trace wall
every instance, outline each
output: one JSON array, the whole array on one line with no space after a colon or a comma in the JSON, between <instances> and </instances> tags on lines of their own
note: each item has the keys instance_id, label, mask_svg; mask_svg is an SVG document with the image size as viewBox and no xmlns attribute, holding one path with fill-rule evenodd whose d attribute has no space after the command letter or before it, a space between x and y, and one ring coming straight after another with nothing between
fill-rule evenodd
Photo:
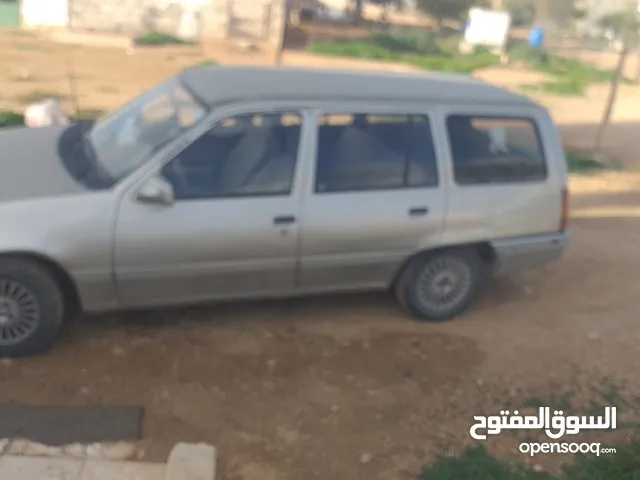
<instances>
[{"instance_id":1,"label":"wall","mask_svg":"<svg viewBox=\"0 0 640 480\"><path fill-rule=\"evenodd\" d=\"M27 28L44 27L67 27L68 23L68 0L48 0L44 2L40 0L22 0L20 10L21 10L22 26Z\"/></svg>"},{"instance_id":2,"label":"wall","mask_svg":"<svg viewBox=\"0 0 640 480\"><path fill-rule=\"evenodd\" d=\"M202 37L203 41L223 42L248 41L264 49L270 49L277 48L281 41L284 30L284 19L285 0L211 0L210 4L203 12L203 32Z\"/></svg>"},{"instance_id":3,"label":"wall","mask_svg":"<svg viewBox=\"0 0 640 480\"><path fill-rule=\"evenodd\" d=\"M155 30L179 36L191 40L197 39L200 34L199 28L185 28L185 20L189 14L195 15L197 22L203 7L208 4L210 0L69 0L70 4L69 13L69 24L72 29L129 34L138 34L146 31Z\"/></svg>"}]
</instances>

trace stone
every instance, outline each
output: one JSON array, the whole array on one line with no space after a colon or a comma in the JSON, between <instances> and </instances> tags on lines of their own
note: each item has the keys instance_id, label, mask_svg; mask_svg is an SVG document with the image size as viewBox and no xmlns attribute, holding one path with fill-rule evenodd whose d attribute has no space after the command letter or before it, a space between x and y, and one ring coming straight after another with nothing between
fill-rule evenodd
<instances>
[{"instance_id":1,"label":"stone","mask_svg":"<svg viewBox=\"0 0 640 480\"><path fill-rule=\"evenodd\" d=\"M13 359L9 358L4 358L0 359L0 366L7 368L12 366L14 362Z\"/></svg>"},{"instance_id":2,"label":"stone","mask_svg":"<svg viewBox=\"0 0 640 480\"><path fill-rule=\"evenodd\" d=\"M0 456L1 456L6 452L8 448L10 443L10 439L0 439Z\"/></svg>"},{"instance_id":3,"label":"stone","mask_svg":"<svg viewBox=\"0 0 640 480\"><path fill-rule=\"evenodd\" d=\"M9 441L9 442L6 446L6 453L10 455L15 455L17 456L24 455L24 452L28 447L29 442L25 440L21 439L14 439Z\"/></svg>"},{"instance_id":4,"label":"stone","mask_svg":"<svg viewBox=\"0 0 640 480\"><path fill-rule=\"evenodd\" d=\"M115 356L123 356L126 354L125 350L121 347L114 347L112 350L112 354Z\"/></svg>"},{"instance_id":5,"label":"stone","mask_svg":"<svg viewBox=\"0 0 640 480\"><path fill-rule=\"evenodd\" d=\"M267 361L267 367L270 372L273 372L277 366L278 362L278 360L276 359L271 359Z\"/></svg>"},{"instance_id":6,"label":"stone","mask_svg":"<svg viewBox=\"0 0 640 480\"><path fill-rule=\"evenodd\" d=\"M78 459L64 458L34 457L15 456L7 455L0 458L0 476L3 480L48 479L79 479L82 468L82 461ZM122 479L122 477L102 477L105 478L113 478ZM83 475L83 479L88 478Z\"/></svg>"},{"instance_id":7,"label":"stone","mask_svg":"<svg viewBox=\"0 0 640 480\"><path fill-rule=\"evenodd\" d=\"M69 477L69 480L73 479L90 480L162 480L166 478L166 466L161 463L135 462L116 462L104 460L96 460L92 459L86 461L83 466L81 476L73 477Z\"/></svg>"},{"instance_id":8,"label":"stone","mask_svg":"<svg viewBox=\"0 0 640 480\"><path fill-rule=\"evenodd\" d=\"M541 465L537 464L536 464L531 468L536 472L542 472L544 469Z\"/></svg>"},{"instance_id":9,"label":"stone","mask_svg":"<svg viewBox=\"0 0 640 480\"><path fill-rule=\"evenodd\" d=\"M335 404L330 406L330 411L333 413L337 413L339 410L339 406Z\"/></svg>"},{"instance_id":10,"label":"stone","mask_svg":"<svg viewBox=\"0 0 640 480\"><path fill-rule=\"evenodd\" d=\"M366 452L368 453L363 453L360 457L360 461L362 464L366 464L370 463L373 459L373 454Z\"/></svg>"},{"instance_id":11,"label":"stone","mask_svg":"<svg viewBox=\"0 0 640 480\"><path fill-rule=\"evenodd\" d=\"M50 446L38 443L30 442L27 441L24 446L22 451L22 455L31 456L37 456L56 457L62 455L62 448Z\"/></svg>"},{"instance_id":12,"label":"stone","mask_svg":"<svg viewBox=\"0 0 640 480\"><path fill-rule=\"evenodd\" d=\"M596 340L600 338L600 334L599 333L594 331L595 332L591 332L588 334L588 338L591 340Z\"/></svg>"},{"instance_id":13,"label":"stone","mask_svg":"<svg viewBox=\"0 0 640 480\"><path fill-rule=\"evenodd\" d=\"M75 443L74 444L70 444L63 447L62 451L65 455L76 458L82 458L86 457L86 448L83 444Z\"/></svg>"},{"instance_id":14,"label":"stone","mask_svg":"<svg viewBox=\"0 0 640 480\"><path fill-rule=\"evenodd\" d=\"M135 444L127 442L117 442L113 443L102 444L101 447L103 454L103 458L111 460L128 460L133 458L136 454L137 449Z\"/></svg>"},{"instance_id":15,"label":"stone","mask_svg":"<svg viewBox=\"0 0 640 480\"><path fill-rule=\"evenodd\" d=\"M166 478L173 480L214 480L216 471L216 450L213 446L201 443L197 444L180 443L175 445L170 453L167 465L167 473Z\"/></svg>"}]
</instances>

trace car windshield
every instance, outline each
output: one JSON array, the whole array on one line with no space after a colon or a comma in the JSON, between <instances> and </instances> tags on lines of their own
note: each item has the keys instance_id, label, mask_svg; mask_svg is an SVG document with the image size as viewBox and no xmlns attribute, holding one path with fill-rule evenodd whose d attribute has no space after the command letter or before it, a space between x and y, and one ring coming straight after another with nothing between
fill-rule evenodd
<instances>
[{"instance_id":1,"label":"car windshield","mask_svg":"<svg viewBox=\"0 0 640 480\"><path fill-rule=\"evenodd\" d=\"M177 78L173 78L140 95L119 109L98 120L89 131L87 136L100 167L116 182L123 178L139 167L154 153L192 127L206 115L207 111L184 87Z\"/></svg>"}]
</instances>

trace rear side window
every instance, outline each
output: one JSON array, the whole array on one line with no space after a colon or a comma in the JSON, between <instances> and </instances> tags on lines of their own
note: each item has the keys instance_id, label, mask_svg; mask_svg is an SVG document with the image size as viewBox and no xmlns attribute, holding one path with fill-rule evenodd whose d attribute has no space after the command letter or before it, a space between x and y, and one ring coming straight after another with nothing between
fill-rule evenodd
<instances>
[{"instance_id":1,"label":"rear side window","mask_svg":"<svg viewBox=\"0 0 640 480\"><path fill-rule=\"evenodd\" d=\"M364 114L335 114L322 116L319 120L317 161L315 189L316 193L359 191L437 186L438 180L436 156L428 117L412 115L372 115Z\"/></svg>"},{"instance_id":2,"label":"rear side window","mask_svg":"<svg viewBox=\"0 0 640 480\"><path fill-rule=\"evenodd\" d=\"M453 161L455 183L462 185L538 182L547 178L547 168L537 126L533 120L528 118L489 117L458 115L452 115L447 118L447 126Z\"/></svg>"}]
</instances>

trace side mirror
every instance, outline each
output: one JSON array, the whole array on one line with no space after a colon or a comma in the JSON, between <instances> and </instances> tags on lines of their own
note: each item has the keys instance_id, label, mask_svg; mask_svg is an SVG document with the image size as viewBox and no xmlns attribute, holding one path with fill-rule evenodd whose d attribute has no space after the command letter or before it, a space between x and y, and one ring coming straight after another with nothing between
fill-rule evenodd
<instances>
[{"instance_id":1,"label":"side mirror","mask_svg":"<svg viewBox=\"0 0 640 480\"><path fill-rule=\"evenodd\" d=\"M170 205L174 203L174 193L173 188L170 183L160 176L157 176L150 179L145 183L142 186L138 191L136 195L137 200L144 203L152 203L166 205Z\"/></svg>"}]
</instances>

